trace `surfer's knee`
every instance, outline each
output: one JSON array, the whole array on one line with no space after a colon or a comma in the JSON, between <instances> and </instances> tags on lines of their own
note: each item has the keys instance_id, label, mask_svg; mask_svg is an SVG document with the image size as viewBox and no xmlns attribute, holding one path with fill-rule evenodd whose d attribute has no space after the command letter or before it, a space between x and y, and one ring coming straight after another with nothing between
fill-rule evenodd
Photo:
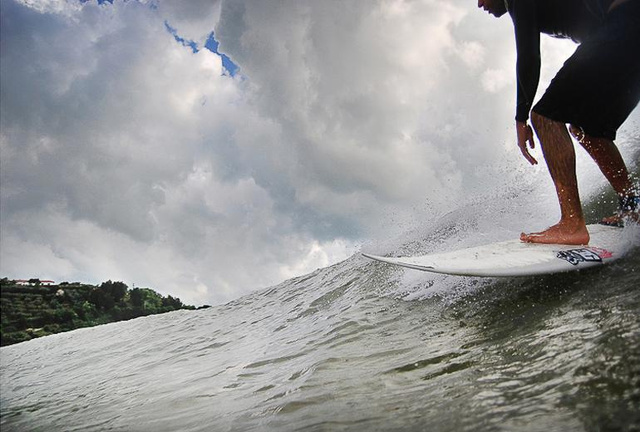
<instances>
[{"instance_id":1,"label":"surfer's knee","mask_svg":"<svg viewBox=\"0 0 640 432\"><path fill-rule=\"evenodd\" d=\"M569 129L570 134L573 136L576 141L584 145L587 138L588 137L583 128L580 127L573 124L570 124L568 129Z\"/></svg>"},{"instance_id":2,"label":"surfer's knee","mask_svg":"<svg viewBox=\"0 0 640 432\"><path fill-rule=\"evenodd\" d=\"M548 130L550 126L556 122L532 110L531 115L531 122L534 129L539 136L546 130Z\"/></svg>"},{"instance_id":3,"label":"surfer's knee","mask_svg":"<svg viewBox=\"0 0 640 432\"><path fill-rule=\"evenodd\" d=\"M573 124L569 126L569 130L571 134L580 145L591 154L596 151L603 151L610 148L615 146L614 142L611 139L592 136L585 132L583 128L578 127Z\"/></svg>"},{"instance_id":4,"label":"surfer's knee","mask_svg":"<svg viewBox=\"0 0 640 432\"><path fill-rule=\"evenodd\" d=\"M558 140L562 140L564 136L568 136L567 128L565 124L554 120L536 112L537 111L531 111L531 123L539 139L543 149L547 146L551 145L555 146Z\"/></svg>"},{"instance_id":5,"label":"surfer's knee","mask_svg":"<svg viewBox=\"0 0 640 432\"><path fill-rule=\"evenodd\" d=\"M584 129L580 127L570 123L568 130L573 137L587 152L591 153L596 150L596 147L598 147L599 142L596 141L584 131Z\"/></svg>"},{"instance_id":6,"label":"surfer's knee","mask_svg":"<svg viewBox=\"0 0 640 432\"><path fill-rule=\"evenodd\" d=\"M543 149L549 144L548 141L549 141L550 119L532 110L530 119L534 130L539 139L541 145Z\"/></svg>"}]
</instances>

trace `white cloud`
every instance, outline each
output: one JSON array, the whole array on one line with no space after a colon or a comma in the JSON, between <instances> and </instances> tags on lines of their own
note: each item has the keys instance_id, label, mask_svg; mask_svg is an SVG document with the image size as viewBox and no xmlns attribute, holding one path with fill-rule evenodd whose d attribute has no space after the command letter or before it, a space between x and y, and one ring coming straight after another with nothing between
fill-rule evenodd
<instances>
[{"instance_id":1,"label":"white cloud","mask_svg":"<svg viewBox=\"0 0 640 432\"><path fill-rule=\"evenodd\" d=\"M221 0L162 0L158 2L158 9L168 22L184 39L193 41L203 46L206 40L219 19L220 13Z\"/></svg>"},{"instance_id":2,"label":"white cloud","mask_svg":"<svg viewBox=\"0 0 640 432\"><path fill-rule=\"evenodd\" d=\"M490 93L496 93L504 89L509 85L514 86L515 80L513 77L513 72L508 71L503 69L490 69L485 70L482 76L482 85L485 90Z\"/></svg>"},{"instance_id":3,"label":"white cloud","mask_svg":"<svg viewBox=\"0 0 640 432\"><path fill-rule=\"evenodd\" d=\"M483 64L485 60L485 47L476 41L463 41L459 46L459 53L460 57L465 64L474 71L480 68Z\"/></svg>"},{"instance_id":4,"label":"white cloud","mask_svg":"<svg viewBox=\"0 0 640 432\"><path fill-rule=\"evenodd\" d=\"M79 1L67 0L16 0L16 1L42 13L53 14L60 14L69 17L73 17L82 7Z\"/></svg>"}]
</instances>

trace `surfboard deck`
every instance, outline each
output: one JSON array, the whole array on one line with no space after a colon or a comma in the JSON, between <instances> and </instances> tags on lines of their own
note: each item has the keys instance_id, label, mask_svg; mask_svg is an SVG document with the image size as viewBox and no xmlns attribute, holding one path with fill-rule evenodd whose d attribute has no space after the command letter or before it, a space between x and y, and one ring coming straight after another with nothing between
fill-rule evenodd
<instances>
[{"instance_id":1,"label":"surfboard deck","mask_svg":"<svg viewBox=\"0 0 640 432\"><path fill-rule=\"evenodd\" d=\"M454 251L411 257L384 257L362 253L365 257L386 263L423 271L464 276L496 277L527 276L572 271L603 265L622 257L628 251L630 242L624 239L622 228L594 224L586 226L590 234L590 242L588 246L565 245L552 245L524 243L517 239Z\"/></svg>"}]
</instances>

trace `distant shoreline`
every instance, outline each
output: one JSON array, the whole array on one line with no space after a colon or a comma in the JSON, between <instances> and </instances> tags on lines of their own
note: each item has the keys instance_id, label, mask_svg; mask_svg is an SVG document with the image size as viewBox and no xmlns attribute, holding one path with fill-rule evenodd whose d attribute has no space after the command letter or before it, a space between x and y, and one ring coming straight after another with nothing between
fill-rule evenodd
<instances>
[{"instance_id":1,"label":"distant shoreline","mask_svg":"<svg viewBox=\"0 0 640 432\"><path fill-rule=\"evenodd\" d=\"M192 310L206 308L210 306L197 307L183 304L179 298L169 295L165 297L150 288L130 288L122 282L105 281L98 286L76 282L72 283L64 282L57 284L52 281L42 281L38 279L20 280L11 280L3 277L0 281L0 346L6 346L40 337L72 330L178 310Z\"/></svg>"}]
</instances>

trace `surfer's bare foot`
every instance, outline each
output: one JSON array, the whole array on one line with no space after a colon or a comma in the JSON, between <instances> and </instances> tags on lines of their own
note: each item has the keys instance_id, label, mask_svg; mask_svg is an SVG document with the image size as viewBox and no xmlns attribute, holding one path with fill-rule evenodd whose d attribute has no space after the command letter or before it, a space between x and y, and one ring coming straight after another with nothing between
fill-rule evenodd
<instances>
[{"instance_id":1,"label":"surfer's bare foot","mask_svg":"<svg viewBox=\"0 0 640 432\"><path fill-rule=\"evenodd\" d=\"M604 218L600 221L600 224L614 226L622 227L625 223L629 222L633 223L640 224L640 214L636 211L629 211L625 212L617 213L611 216Z\"/></svg>"},{"instance_id":2,"label":"surfer's bare foot","mask_svg":"<svg viewBox=\"0 0 640 432\"><path fill-rule=\"evenodd\" d=\"M569 224L561 222L543 231L536 233L522 233L520 237L521 241L528 243L559 244L580 245L586 245L589 241L589 234L584 223Z\"/></svg>"},{"instance_id":3,"label":"surfer's bare foot","mask_svg":"<svg viewBox=\"0 0 640 432\"><path fill-rule=\"evenodd\" d=\"M619 198L619 210L612 216L602 219L600 223L604 225L618 226L621 227L626 223L640 223L640 198L634 194L630 194L625 194Z\"/></svg>"}]
</instances>

